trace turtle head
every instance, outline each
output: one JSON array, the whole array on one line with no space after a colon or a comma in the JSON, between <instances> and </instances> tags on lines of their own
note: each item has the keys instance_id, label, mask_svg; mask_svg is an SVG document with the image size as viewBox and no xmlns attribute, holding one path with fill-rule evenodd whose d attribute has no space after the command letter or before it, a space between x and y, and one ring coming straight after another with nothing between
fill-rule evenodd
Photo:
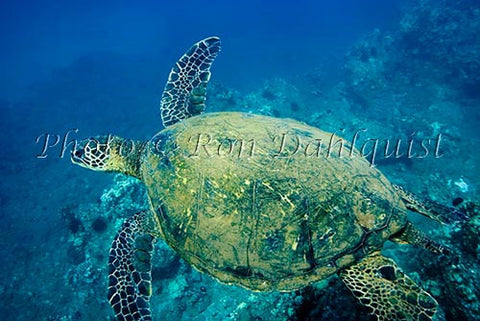
<instances>
[{"instance_id":1,"label":"turtle head","mask_svg":"<svg viewBox=\"0 0 480 321\"><path fill-rule=\"evenodd\" d=\"M93 137L79 141L72 151L71 160L73 163L92 170L112 172L119 172L139 178L140 156L143 143L130 140L126 140L116 136L109 135L105 136L99 136Z\"/></svg>"}]
</instances>

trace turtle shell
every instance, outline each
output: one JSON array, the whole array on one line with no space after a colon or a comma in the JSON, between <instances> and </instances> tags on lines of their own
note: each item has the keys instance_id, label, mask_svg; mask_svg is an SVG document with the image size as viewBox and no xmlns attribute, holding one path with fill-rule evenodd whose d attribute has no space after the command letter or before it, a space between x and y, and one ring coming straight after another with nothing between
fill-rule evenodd
<instances>
[{"instance_id":1,"label":"turtle shell","mask_svg":"<svg viewBox=\"0 0 480 321\"><path fill-rule=\"evenodd\" d=\"M222 282L237 284L253 290L262 291L271 290L290 291L325 278L374 251L378 251L389 237L403 228L406 223L406 209L387 179L343 139L297 121L242 113L224 112L205 114L187 119L161 131L148 142L143 152L141 169L158 229L157 233L184 259L199 270L213 276Z\"/></svg>"}]
</instances>

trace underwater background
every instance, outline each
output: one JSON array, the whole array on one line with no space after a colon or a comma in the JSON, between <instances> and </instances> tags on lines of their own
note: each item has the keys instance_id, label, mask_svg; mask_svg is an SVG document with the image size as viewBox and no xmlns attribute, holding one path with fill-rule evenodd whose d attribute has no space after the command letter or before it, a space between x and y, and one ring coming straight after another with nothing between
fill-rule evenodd
<instances>
[{"instance_id":1,"label":"underwater background","mask_svg":"<svg viewBox=\"0 0 480 321\"><path fill-rule=\"evenodd\" d=\"M421 249L387 242L382 252L395 259L405 272L438 300L440 306L434 320L480 320L480 217L479 198L480 168L480 1L419 0L415 1L248 1L175 1L117 2L0 1L0 174L0 299L1 320L114 320L106 298L108 250L115 233L126 217L147 206L144 185L130 177L92 172L71 164L69 157L70 140L111 133L123 137L146 140L162 128L159 113L159 103L165 81L173 64L193 43L213 34L222 38L222 51L212 67L212 77L208 90L207 111L242 111L297 119L349 139L362 128L357 147L373 138L401 143L399 157L384 158L381 143L374 163L393 182L445 205L456 206L470 213L470 221L445 226L411 213L410 219L435 239L449 246L460 258L455 263ZM292 293L253 293L241 288L221 284L194 270L159 240L154 257L152 311L157 320L371 320L367 311L359 305L336 276ZM422 143L430 138L429 153L423 157ZM50 145L57 145L42 151L48 134ZM407 157L408 142L412 142L412 157ZM441 144L435 154L434 145L441 134Z\"/></svg>"}]
</instances>

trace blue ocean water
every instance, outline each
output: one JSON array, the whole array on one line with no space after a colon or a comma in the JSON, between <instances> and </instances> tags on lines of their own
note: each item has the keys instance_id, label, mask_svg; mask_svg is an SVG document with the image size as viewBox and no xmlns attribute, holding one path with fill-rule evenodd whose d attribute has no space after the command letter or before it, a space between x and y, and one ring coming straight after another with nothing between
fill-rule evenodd
<instances>
[{"instance_id":1,"label":"blue ocean water","mask_svg":"<svg viewBox=\"0 0 480 321\"><path fill-rule=\"evenodd\" d=\"M348 141L360 130L357 148L364 146L372 160L374 138L379 140L375 163L391 181L450 207L453 200L473 217L469 222L451 226L441 225L414 214L410 218L428 234L453 248L462 261L454 264L417 248L387 244L384 251L441 303L435 320L479 320L480 316L478 261L480 257L478 190L479 183L480 59L480 6L478 1L355 1L333 2L301 0L295 1L207 1L81 2L35 1L0 3L0 134L1 176L0 191L1 265L0 292L3 301L0 310L3 320L110 320L112 314L106 298L106 264L109 246L119 224L139 207L147 207L142 185L124 177L98 173L73 166L69 160L70 140L110 133L143 141L161 129L159 102L168 73L175 62L194 42L213 34L222 38L222 50L212 67L212 78L208 91L207 112L234 110L293 118L345 137ZM239 288L220 285L209 277L198 274L161 244L157 253L152 308L157 319L206 320L367 320L369 316L336 278L295 293L253 294ZM384 158L385 140L398 145L402 157Z\"/></svg>"}]
</instances>

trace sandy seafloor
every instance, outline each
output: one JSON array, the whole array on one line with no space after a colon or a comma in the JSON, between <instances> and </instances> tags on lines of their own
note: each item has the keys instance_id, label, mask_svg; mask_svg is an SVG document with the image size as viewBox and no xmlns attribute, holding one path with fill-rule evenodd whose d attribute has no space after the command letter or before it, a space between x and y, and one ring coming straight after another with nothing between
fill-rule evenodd
<instances>
[{"instance_id":1,"label":"sandy seafloor","mask_svg":"<svg viewBox=\"0 0 480 321\"><path fill-rule=\"evenodd\" d=\"M192 43L208 35L221 35L224 47L212 70L212 79L208 90L207 111L241 111L296 119L329 132L337 131L349 141L357 130L363 129L357 147L371 138L402 140L401 151L406 154L410 139L417 157L422 152L420 143L429 139L433 142L442 136L438 158L431 143L427 157L383 158L380 144L376 165L392 182L450 207L453 202L470 214L470 221L445 226L410 212L410 219L431 236L449 246L460 260L450 260L413 247L386 242L383 253L395 259L407 274L435 297L440 305L434 320L480 320L480 215L478 190L480 181L480 3L476 1L444 1L424 0L405 3L353 2L337 5L300 1L296 3L200 3L127 5L123 3L62 5L55 3L2 4L1 40L3 44L0 101L1 144L0 217L0 320L114 320L106 296L108 250L116 231L125 218L148 205L143 185L131 177L91 172L71 164L67 154L61 157L62 138L70 129L72 139L110 133L136 139L147 139L162 128L158 108L161 92L170 67ZM293 293L253 293L241 288L220 284L208 276L196 272L159 240L154 258L152 310L155 320L370 320L369 312L359 305L336 276ZM45 133L61 136L57 145L46 150L47 158L39 158Z\"/></svg>"}]
</instances>

